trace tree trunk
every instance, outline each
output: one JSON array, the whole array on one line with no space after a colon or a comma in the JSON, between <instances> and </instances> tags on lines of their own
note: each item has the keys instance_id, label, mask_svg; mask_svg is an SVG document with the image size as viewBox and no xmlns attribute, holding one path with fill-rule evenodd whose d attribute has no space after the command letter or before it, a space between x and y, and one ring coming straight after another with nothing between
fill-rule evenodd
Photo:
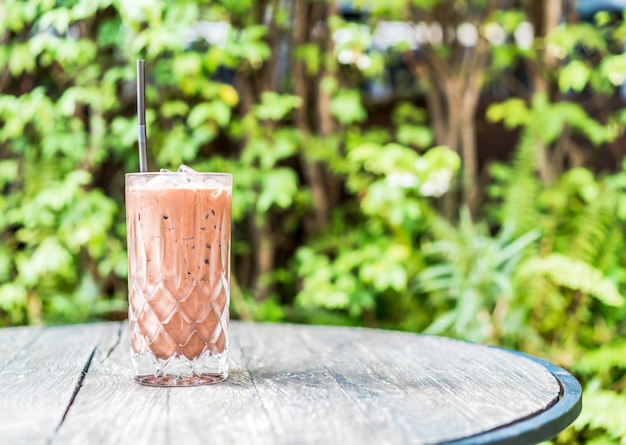
<instances>
[{"instance_id":1,"label":"tree trunk","mask_svg":"<svg viewBox=\"0 0 626 445\"><path fill-rule=\"evenodd\" d=\"M535 39L544 39L560 23L563 13L563 0L532 0L530 6L531 17L535 34ZM558 63L557 59L546 51L544 44L544 49L538 49L536 62L530 64L532 90L532 94L544 94L551 101L559 92L550 81L548 74ZM542 144L537 155L537 168L542 184L550 184L562 169L562 165L553 164L557 157L554 152L555 148ZM561 144L561 140L556 143Z\"/></svg>"},{"instance_id":2,"label":"tree trunk","mask_svg":"<svg viewBox=\"0 0 626 445\"><path fill-rule=\"evenodd\" d=\"M254 214L250 216L250 241L252 246L253 274L250 285L258 302L271 295L273 291L272 281L268 277L274 268L275 260L275 235L272 229L272 211L265 215ZM260 97L263 92L276 90L277 57L272 57L266 60L261 68L256 70L251 67L241 72L236 81L241 92L240 109L242 116L251 112L253 105L260 102ZM251 12L256 23L265 23L268 27L267 44L276 51L279 38L279 30L275 20L278 4L277 0L258 2L255 10ZM248 142L243 138L242 147Z\"/></svg>"},{"instance_id":3,"label":"tree trunk","mask_svg":"<svg viewBox=\"0 0 626 445\"><path fill-rule=\"evenodd\" d=\"M475 127L474 120L475 116L472 109L468 109L464 111L460 124L461 126L460 130L462 143L463 175L463 201L468 207L474 217L477 205L477 191L478 165Z\"/></svg>"},{"instance_id":4,"label":"tree trunk","mask_svg":"<svg viewBox=\"0 0 626 445\"><path fill-rule=\"evenodd\" d=\"M429 113L429 121L434 133L435 144L441 145L446 138L446 122L444 114L444 100L439 90L434 87L428 88L426 99L427 106Z\"/></svg>"},{"instance_id":5,"label":"tree trunk","mask_svg":"<svg viewBox=\"0 0 626 445\"><path fill-rule=\"evenodd\" d=\"M452 150L460 154L461 154L461 134L460 130L461 126L462 103L459 103L462 92L462 84L459 79L453 79L447 79L445 83L445 89L442 93L445 97L446 101L447 115L447 130L443 144L448 146Z\"/></svg>"},{"instance_id":6,"label":"tree trunk","mask_svg":"<svg viewBox=\"0 0 626 445\"><path fill-rule=\"evenodd\" d=\"M335 123L330 112L331 93L321 90L319 86L324 79L337 77L334 66L326 61L320 73L313 78L309 76L305 68L305 62L301 60L294 60L292 69L295 94L302 99L302 106L295 112L295 124L299 131L303 148L300 157L304 179L311 192L313 200L313 210L305 219L304 226L308 238L312 236L328 224L331 204L328 197L328 179L322 166L307 156L306 150L311 140L310 134L318 134L322 137L327 137L335 133ZM321 24L327 24L329 20L336 15L336 4L314 3L303 0L297 0L295 4L294 23L292 37L294 50L301 45L314 43L318 45L320 54L333 54L333 43L329 29L320 29Z\"/></svg>"},{"instance_id":7,"label":"tree trunk","mask_svg":"<svg viewBox=\"0 0 626 445\"><path fill-rule=\"evenodd\" d=\"M489 44L480 34L474 46L465 47L458 42L445 42L449 50L448 55L443 55L430 44L423 46L430 86L427 96L427 104L437 144L446 145L461 156L463 168L462 197L465 204L474 212L479 194L478 187L478 157L476 141L475 117L482 86L484 71L489 59ZM430 10L419 10L420 20L425 20L429 23L439 23L444 31L444 41L448 35L450 39L454 36L447 32L448 28L454 28L467 19L467 15L456 13L451 2L445 2ZM474 21L475 26L479 26L495 10L499 0L489 0L485 6L473 11L476 17Z\"/></svg>"},{"instance_id":8,"label":"tree trunk","mask_svg":"<svg viewBox=\"0 0 626 445\"><path fill-rule=\"evenodd\" d=\"M562 0L531 0L530 7L531 18L535 35L535 39L545 38L560 22L563 14L563 4ZM537 54L538 63L532 63L530 67L533 90L536 93L546 93L550 98L550 87L548 79L544 71L553 66L556 62L555 58L544 50L540 50Z\"/></svg>"},{"instance_id":9,"label":"tree trunk","mask_svg":"<svg viewBox=\"0 0 626 445\"><path fill-rule=\"evenodd\" d=\"M252 216L253 222L251 226L252 234L255 247L255 281L253 291L256 300L261 301L268 297L272 292L273 288L270 284L271 280L267 279L274 268L274 258L275 250L273 238L274 238L270 223L270 218L256 216Z\"/></svg>"}]
</instances>

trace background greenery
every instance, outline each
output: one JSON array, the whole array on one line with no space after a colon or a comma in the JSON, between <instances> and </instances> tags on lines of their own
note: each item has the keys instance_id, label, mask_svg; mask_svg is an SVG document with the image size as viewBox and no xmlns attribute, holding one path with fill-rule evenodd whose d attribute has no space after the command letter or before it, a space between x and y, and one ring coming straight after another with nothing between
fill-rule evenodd
<instances>
[{"instance_id":1,"label":"background greenery","mask_svg":"<svg viewBox=\"0 0 626 445\"><path fill-rule=\"evenodd\" d=\"M626 346L625 265L626 174L621 143L626 116L619 91L626 80L625 29L622 12L579 16L576 1L356 0L348 4L291 0L1 0L0 5L0 295L0 326L124 318L127 274L123 204L123 173L137 170L134 60L146 58L150 169L187 164L199 170L229 171L235 175L232 316L245 319L362 325L440 334L511 347L547 358L573 371L584 385L584 410L577 422L554 441L558 443L626 443ZM412 24L411 32L377 32L391 23ZM522 39L530 24L535 39Z\"/></svg>"}]
</instances>

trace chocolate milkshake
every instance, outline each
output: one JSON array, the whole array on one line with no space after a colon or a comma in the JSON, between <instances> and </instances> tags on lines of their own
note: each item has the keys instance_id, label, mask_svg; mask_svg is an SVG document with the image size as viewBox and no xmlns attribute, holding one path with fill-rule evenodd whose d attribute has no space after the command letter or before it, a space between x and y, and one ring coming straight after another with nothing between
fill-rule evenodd
<instances>
[{"instance_id":1,"label":"chocolate milkshake","mask_svg":"<svg viewBox=\"0 0 626 445\"><path fill-rule=\"evenodd\" d=\"M154 385L183 386L211 383L226 378L228 370L227 351L228 343L231 216L231 175L203 173L169 173L138 173L126 175L126 213L129 266L129 318L131 330L131 354L137 381Z\"/></svg>"}]
</instances>

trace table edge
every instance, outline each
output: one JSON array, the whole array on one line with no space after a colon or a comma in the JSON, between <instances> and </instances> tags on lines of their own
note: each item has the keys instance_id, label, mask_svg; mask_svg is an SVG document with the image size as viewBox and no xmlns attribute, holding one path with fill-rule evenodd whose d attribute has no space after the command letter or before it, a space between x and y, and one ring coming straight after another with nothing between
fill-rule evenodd
<instances>
[{"instance_id":1,"label":"table edge","mask_svg":"<svg viewBox=\"0 0 626 445\"><path fill-rule=\"evenodd\" d=\"M469 437L442 443L441 445L522 445L535 444L553 438L573 423L582 411L582 387L576 378L566 370L546 360L521 352L495 346L489 347L507 352L530 360L542 366L554 376L561 388L561 392L557 401L547 409L530 417Z\"/></svg>"}]
</instances>

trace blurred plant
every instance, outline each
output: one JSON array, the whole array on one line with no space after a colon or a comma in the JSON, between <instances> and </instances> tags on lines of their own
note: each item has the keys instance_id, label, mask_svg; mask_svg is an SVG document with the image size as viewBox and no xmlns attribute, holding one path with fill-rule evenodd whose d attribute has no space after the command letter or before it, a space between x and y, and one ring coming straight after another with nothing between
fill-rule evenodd
<instances>
[{"instance_id":1,"label":"blurred plant","mask_svg":"<svg viewBox=\"0 0 626 445\"><path fill-rule=\"evenodd\" d=\"M5 242L0 255L0 314L3 324L85 320L103 315L118 317L124 311L125 267L122 197L123 172L137 170L134 83L134 59L147 58L147 85L149 162L152 169L185 163L201 170L227 170L236 174L233 207L235 226L233 296L235 316L280 319L286 315L280 305L292 303L280 295L295 293L297 286L290 261L298 247L323 236L335 211L349 222L376 214L387 193L395 195L384 215L395 231L403 223L405 202L413 213L416 198L444 193L457 166L441 147L418 155L432 144L432 133L424 124L425 112L404 103L394 115L398 132L379 144L348 143L368 116L360 86L363 79L380 74L384 67L380 55L368 53L371 31L341 19L336 4L293 2L284 10L275 2L170 2L149 0L137 4L123 0L23 1L9 0L0 21L0 60L6 68L0 73L0 146L3 195L0 231ZM378 170L369 168L368 156L387 162L387 157L394 162ZM349 204L368 187L360 210ZM342 56L348 50L360 57L347 64ZM427 200L419 198L419 206L428 207ZM352 150L349 162L343 157Z\"/></svg>"},{"instance_id":2,"label":"blurred plant","mask_svg":"<svg viewBox=\"0 0 626 445\"><path fill-rule=\"evenodd\" d=\"M263 215L291 208L296 219L308 205L307 191L299 188L298 174L291 168L277 165L298 152L298 134L287 128L274 128L272 123L284 120L302 103L298 97L270 91L257 94L233 87L266 68L271 52L266 40L269 28L261 23L262 18L231 2L220 3L147 1L136 3L121 0L33 1L5 1L0 16L0 61L4 68L0 73L0 186L3 190L0 223L0 324L78 321L124 311L126 266L122 204L123 171L137 171L134 82L134 59L148 58L147 112L150 168L173 167L184 162L198 168L237 171L233 218L240 223L250 216L254 222L265 221ZM245 257L258 250L243 237L234 245L235 255ZM231 139L230 150L221 145L226 138ZM269 238L254 234L259 241Z\"/></svg>"},{"instance_id":3,"label":"blurred plant","mask_svg":"<svg viewBox=\"0 0 626 445\"><path fill-rule=\"evenodd\" d=\"M298 249L296 256L298 273L302 278L301 289L295 300L302 308L338 310L346 313L348 322L364 322L370 325L386 324L392 321L417 329L415 321L423 318L410 295L410 283L422 266L421 253L417 246L432 212L427 197L441 196L449 190L454 177L460 166L459 156L446 147L436 147L425 150L423 154L390 139L388 132L373 130L362 133L353 129L346 141L346 157L341 157L332 151L318 153L344 181L347 193L357 198L355 203L335 210L328 230L313 240L311 244ZM393 119L397 126L396 139L427 144L430 140L429 133L422 123L425 116L421 110L401 102L394 111ZM411 312L404 313L389 309L393 306L415 306ZM412 132L420 137L407 137L408 121L413 121ZM328 313L323 313L317 317L328 317Z\"/></svg>"},{"instance_id":4,"label":"blurred plant","mask_svg":"<svg viewBox=\"0 0 626 445\"><path fill-rule=\"evenodd\" d=\"M619 338L623 337L626 312L623 295L626 288L624 245L626 175L624 171L598 178L590 170L579 168L568 170L551 186L542 186L536 173L537 165L536 150L528 142L530 129L525 128L513 168L500 166L494 171L497 179L493 192L504 199L493 214L497 221L513 222L520 232L530 227L541 227L542 235L537 251L518 268L514 281L515 295L510 304L515 309L510 315L518 327L503 339L504 344L547 357L577 372L584 386L585 407L583 414L571 429L559 436L557 443L585 442L596 443L613 443L624 440L617 418L606 414L623 405L625 398L623 388L624 371L617 361L614 368L610 361L601 366L599 358L613 356L619 348Z\"/></svg>"},{"instance_id":5,"label":"blurred plant","mask_svg":"<svg viewBox=\"0 0 626 445\"><path fill-rule=\"evenodd\" d=\"M490 107L486 116L511 128L519 127L521 134L513 162L509 165L493 165L492 172L495 181L490 191L489 219L493 225L512 225L518 235L537 227L543 231L537 251L516 270L512 318L522 321L516 334L503 339L505 344L547 357L578 373L584 387L585 410L574 426L556 439L557 443L585 442L594 443L613 443L624 440L624 433L611 413L625 403L623 387L624 369L617 357L601 364L601 360L619 353L626 312L623 296L626 288L624 245L626 176L623 168L617 173L597 175L583 166L590 155L590 147L606 143L610 147L623 131L622 110L603 107L593 115L578 102L576 93L584 93L606 102L619 86L624 44L623 21L612 27L600 13L595 26L583 23L556 28L537 43L550 55L537 63L553 68L543 74L543 86L549 94L537 93L527 102L521 99L512 99Z\"/></svg>"},{"instance_id":6,"label":"blurred plant","mask_svg":"<svg viewBox=\"0 0 626 445\"><path fill-rule=\"evenodd\" d=\"M439 219L433 221L431 229L436 241L424 245L423 250L427 262L431 264L419 273L416 282L418 292L429 295L429 302L438 315L436 321L425 331L432 334L445 334L464 337L474 341L488 341L499 344L505 336L519 331L518 320L511 320L510 313L514 310L512 302L516 294L515 283L515 273L523 262L534 250L534 245L542 233L537 228L517 237L509 227L502 228L497 236L492 236L485 224L474 224L468 210L463 210L457 228Z\"/></svg>"},{"instance_id":7,"label":"blurred plant","mask_svg":"<svg viewBox=\"0 0 626 445\"><path fill-rule=\"evenodd\" d=\"M475 118L491 57L491 48L487 30L490 24L496 23L498 6L505 6L498 0L482 0L466 1L446 0L386 1L382 0L372 1L358 0L354 3L369 9L374 22L383 23L389 21L407 21L412 25L398 36L386 36L389 46L400 52L412 73L421 74L412 79L424 93L428 107L430 121L436 144L448 146L462 157L461 201L473 211L478 206L478 156L477 152Z\"/></svg>"},{"instance_id":8,"label":"blurred plant","mask_svg":"<svg viewBox=\"0 0 626 445\"><path fill-rule=\"evenodd\" d=\"M574 429L590 443L626 443L626 432L622 418L622 414L626 408L626 398L624 394L626 379L626 345L623 340L617 339L598 348L589 350L573 367L574 371L583 376L588 382L585 389L585 408L574 424ZM572 439L572 435L568 435L565 439ZM563 439L560 443L566 443Z\"/></svg>"}]
</instances>

